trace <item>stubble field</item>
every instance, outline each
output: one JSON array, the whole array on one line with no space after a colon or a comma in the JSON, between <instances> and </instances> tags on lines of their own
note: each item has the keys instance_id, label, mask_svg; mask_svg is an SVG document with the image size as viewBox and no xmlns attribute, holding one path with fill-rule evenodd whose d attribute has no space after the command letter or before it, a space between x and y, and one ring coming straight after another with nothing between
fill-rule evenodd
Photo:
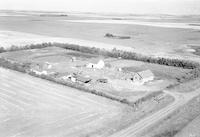
<instances>
[{"instance_id":1,"label":"stubble field","mask_svg":"<svg viewBox=\"0 0 200 137\"><path fill-rule=\"evenodd\" d=\"M1 83L0 84L0 103L1 101L0 110L0 136L5 137L12 137L10 136L21 137L47 136L49 137L62 136L79 137L94 136L98 135L102 136L107 136L115 131L119 130L123 124L119 124L120 119L123 119L126 114L124 112L132 110L128 107L123 105L116 102L112 101L90 94L85 93L72 88L60 86L40 79L25 75L20 73L7 70L1 68L0 71L1 76L0 79Z\"/></svg>"}]
</instances>

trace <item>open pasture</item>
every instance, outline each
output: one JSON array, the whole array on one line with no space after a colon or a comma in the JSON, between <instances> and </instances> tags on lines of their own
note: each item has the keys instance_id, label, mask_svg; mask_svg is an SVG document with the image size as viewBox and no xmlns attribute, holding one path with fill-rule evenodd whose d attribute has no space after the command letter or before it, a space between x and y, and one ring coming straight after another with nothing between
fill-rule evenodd
<instances>
[{"instance_id":1,"label":"open pasture","mask_svg":"<svg viewBox=\"0 0 200 137\"><path fill-rule=\"evenodd\" d=\"M141 19L137 18L129 21L138 21L138 24L125 24L121 23L117 24L101 23L91 23L75 22L77 18L84 20L91 19L88 17L79 17L69 16L65 18L59 17L54 18L52 17L44 17L28 15L27 16L15 17L0 17L0 30L10 31L12 35L12 31L18 36L15 40L12 36L6 40L2 36L1 42L8 41L7 43L13 44L27 42L25 43L47 42L54 41L55 36L63 39L59 41L64 43L66 38L70 38L77 39L72 42L75 43L80 40L84 40L109 44L117 46L119 45L123 47L132 47L136 51L142 54L146 54L164 56L171 56L184 57L185 54L180 54L177 50L183 49L185 44L195 44L199 45L200 41L200 35L199 30L184 28L175 28L171 27L169 28L147 25L141 25ZM179 27L181 24L194 22L192 18L188 18L177 22L179 19L179 17L174 17L174 19L165 20L164 18L157 20L145 20L145 24L163 24L163 25L172 23L178 24ZM121 40L117 39L108 39L104 37L106 33L109 33L122 36L130 36L132 39L125 39ZM24 33L23 37L19 36L22 35L14 32L20 32ZM116 22L126 22L127 20L119 20ZM111 21L104 19L101 21ZM74 20L74 22L69 22L69 20ZM92 46L97 44L93 43Z\"/></svg>"},{"instance_id":2,"label":"open pasture","mask_svg":"<svg viewBox=\"0 0 200 137\"><path fill-rule=\"evenodd\" d=\"M200 129L199 131L200 127L200 123L199 125L200 121L200 116L199 116L193 120L184 128L174 137L190 137L188 136L198 137L200 134Z\"/></svg>"}]
</instances>

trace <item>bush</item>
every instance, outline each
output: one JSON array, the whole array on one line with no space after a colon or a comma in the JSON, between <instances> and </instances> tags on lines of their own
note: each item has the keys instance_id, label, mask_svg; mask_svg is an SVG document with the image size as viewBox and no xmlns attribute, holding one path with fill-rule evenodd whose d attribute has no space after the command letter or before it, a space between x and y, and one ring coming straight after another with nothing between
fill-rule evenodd
<instances>
[{"instance_id":1,"label":"bush","mask_svg":"<svg viewBox=\"0 0 200 137\"><path fill-rule=\"evenodd\" d=\"M2 47L0 47L0 53L7 51Z\"/></svg>"}]
</instances>

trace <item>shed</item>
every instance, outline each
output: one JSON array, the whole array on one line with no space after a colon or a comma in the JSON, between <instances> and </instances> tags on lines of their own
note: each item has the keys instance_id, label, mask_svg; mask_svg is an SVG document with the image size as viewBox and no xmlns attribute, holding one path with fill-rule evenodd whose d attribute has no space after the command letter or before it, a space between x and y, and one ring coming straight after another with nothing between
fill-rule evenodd
<instances>
[{"instance_id":1,"label":"shed","mask_svg":"<svg viewBox=\"0 0 200 137\"><path fill-rule=\"evenodd\" d=\"M52 67L52 66L49 62L45 62L45 64L43 66L44 69L51 69Z\"/></svg>"},{"instance_id":2,"label":"shed","mask_svg":"<svg viewBox=\"0 0 200 137\"><path fill-rule=\"evenodd\" d=\"M79 82L85 83L89 83L91 80L91 79L86 77L80 76L75 76L76 80Z\"/></svg>"},{"instance_id":3,"label":"shed","mask_svg":"<svg viewBox=\"0 0 200 137\"><path fill-rule=\"evenodd\" d=\"M59 77L64 80L71 80L72 82L76 82L76 78L72 75L68 73L62 73L62 75L61 73Z\"/></svg>"},{"instance_id":4,"label":"shed","mask_svg":"<svg viewBox=\"0 0 200 137\"><path fill-rule=\"evenodd\" d=\"M97 82L104 83L108 83L108 81L109 80L105 79L101 78L103 79L98 79Z\"/></svg>"}]
</instances>

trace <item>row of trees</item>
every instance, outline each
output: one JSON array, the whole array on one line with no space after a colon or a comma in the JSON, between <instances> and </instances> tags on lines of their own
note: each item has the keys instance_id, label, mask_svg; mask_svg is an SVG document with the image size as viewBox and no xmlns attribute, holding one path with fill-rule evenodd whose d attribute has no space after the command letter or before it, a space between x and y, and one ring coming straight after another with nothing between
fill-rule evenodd
<instances>
[{"instance_id":1,"label":"row of trees","mask_svg":"<svg viewBox=\"0 0 200 137\"><path fill-rule=\"evenodd\" d=\"M200 64L196 62L184 60L176 59L165 58L159 57L153 57L147 56L130 51L131 52L128 51L118 50L115 48L111 51L94 47L88 47L70 44L60 43L44 43L40 44L34 44L23 46L17 47L19 46L11 46L11 47L6 49L2 47L0 49L0 54L1 52L14 51L30 49L36 49L41 48L50 47L54 46L59 47L66 49L78 51L80 52L93 54L98 55L102 55L104 56L117 58L120 57L125 59L134 60L157 64L170 66L179 67L186 69L192 69L192 70L189 77L183 79L187 79L200 77Z\"/></svg>"},{"instance_id":2,"label":"row of trees","mask_svg":"<svg viewBox=\"0 0 200 137\"><path fill-rule=\"evenodd\" d=\"M62 44L58 43L54 43L55 46L61 47L67 49L74 50L87 53L95 54L112 57L118 58L119 57L126 59L141 61L145 62L158 64L163 65L178 67L184 68L186 69L190 69L199 68L200 66L198 63L191 61L177 59L173 59L160 57L153 57L147 56L130 51L117 50L115 47L112 51L110 51L103 49L92 47L87 47L76 45Z\"/></svg>"},{"instance_id":3,"label":"row of trees","mask_svg":"<svg viewBox=\"0 0 200 137\"><path fill-rule=\"evenodd\" d=\"M103 49L92 47L88 47L70 44L58 43L43 43L41 44L34 44L23 46L17 47L19 46L11 46L10 48L6 49L2 47L0 48L0 52L13 51L31 49L35 49L48 47L55 46L67 49L78 51L86 53L96 54L106 56L118 58L119 57L126 59L141 61L158 64L170 66L179 67L189 69L199 68L200 66L198 63L191 61L176 59L172 59L160 57L153 57L147 56L130 51L117 50L115 47L112 51L110 51Z\"/></svg>"},{"instance_id":4,"label":"row of trees","mask_svg":"<svg viewBox=\"0 0 200 137\"><path fill-rule=\"evenodd\" d=\"M37 49L53 46L53 44L51 43L43 43L41 44L33 44L22 46L18 46L12 45L12 46L8 48L0 47L0 53L12 51L26 50L31 49Z\"/></svg>"}]
</instances>

